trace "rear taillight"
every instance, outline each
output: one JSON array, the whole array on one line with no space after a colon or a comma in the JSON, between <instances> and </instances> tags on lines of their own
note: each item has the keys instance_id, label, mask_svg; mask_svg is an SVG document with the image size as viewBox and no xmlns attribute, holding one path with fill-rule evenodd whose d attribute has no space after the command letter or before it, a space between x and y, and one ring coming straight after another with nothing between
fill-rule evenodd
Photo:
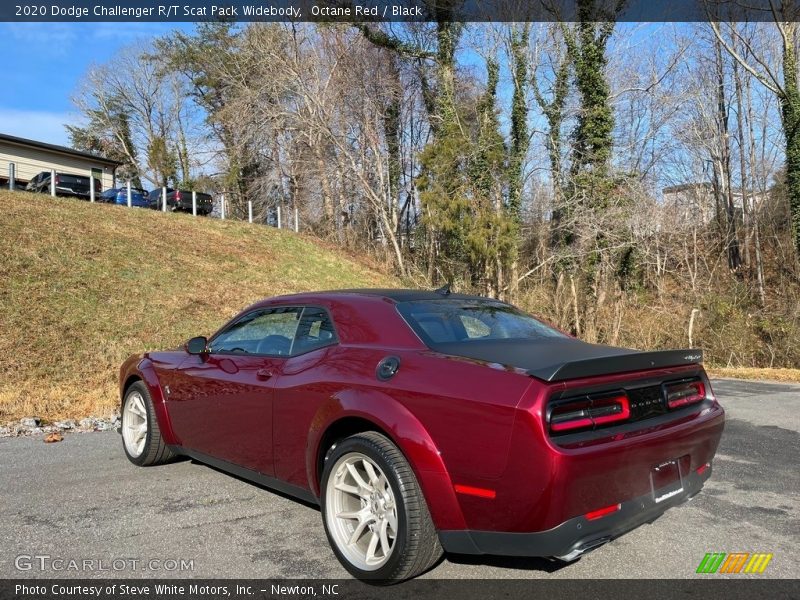
<instances>
[{"instance_id":1,"label":"rear taillight","mask_svg":"<svg viewBox=\"0 0 800 600\"><path fill-rule=\"evenodd\" d=\"M593 422L589 414L591 403L589 400L573 402L558 406L552 410L550 417L550 427L551 431L557 432L575 429L579 429L593 426Z\"/></svg>"},{"instance_id":2,"label":"rear taillight","mask_svg":"<svg viewBox=\"0 0 800 600\"><path fill-rule=\"evenodd\" d=\"M664 389L665 389L666 401L668 408L673 409L700 402L706 398L705 384L701 381L692 381L672 384L665 384Z\"/></svg>"},{"instance_id":3,"label":"rear taillight","mask_svg":"<svg viewBox=\"0 0 800 600\"><path fill-rule=\"evenodd\" d=\"M174 196L174 200L177 204L178 203L181 201L181 193L180 191L176 191Z\"/></svg>"},{"instance_id":4,"label":"rear taillight","mask_svg":"<svg viewBox=\"0 0 800 600\"><path fill-rule=\"evenodd\" d=\"M55 177L55 184L58 185L60 184L60 178L57 174Z\"/></svg>"},{"instance_id":5,"label":"rear taillight","mask_svg":"<svg viewBox=\"0 0 800 600\"><path fill-rule=\"evenodd\" d=\"M586 396L570 401L561 402L551 410L549 419L551 431L557 433L568 431L591 428L627 420L630 415L630 406L628 396L622 392L598 397Z\"/></svg>"}]
</instances>

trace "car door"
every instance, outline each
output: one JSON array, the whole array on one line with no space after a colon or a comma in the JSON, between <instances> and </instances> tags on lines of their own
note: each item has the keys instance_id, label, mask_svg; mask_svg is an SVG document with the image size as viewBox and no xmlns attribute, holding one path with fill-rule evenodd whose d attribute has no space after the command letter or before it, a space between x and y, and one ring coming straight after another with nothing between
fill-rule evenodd
<instances>
[{"instance_id":1,"label":"car door","mask_svg":"<svg viewBox=\"0 0 800 600\"><path fill-rule=\"evenodd\" d=\"M179 369L168 401L174 429L184 447L268 475L274 475L272 416L273 410L274 383L291 351L302 307L275 307L255 310L242 316L210 340L208 354L188 357Z\"/></svg>"}]
</instances>

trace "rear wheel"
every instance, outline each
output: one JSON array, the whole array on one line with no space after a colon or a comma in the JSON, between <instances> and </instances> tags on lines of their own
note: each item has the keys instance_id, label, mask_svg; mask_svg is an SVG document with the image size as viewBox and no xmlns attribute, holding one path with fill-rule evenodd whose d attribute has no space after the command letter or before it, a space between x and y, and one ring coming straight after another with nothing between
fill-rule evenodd
<instances>
[{"instance_id":1,"label":"rear wheel","mask_svg":"<svg viewBox=\"0 0 800 600\"><path fill-rule=\"evenodd\" d=\"M126 455L131 462L139 466L148 466L162 464L173 458L174 454L166 445L161 435L150 395L146 385L140 381L131 385L126 392L123 404L121 422L123 445Z\"/></svg>"},{"instance_id":2,"label":"rear wheel","mask_svg":"<svg viewBox=\"0 0 800 600\"><path fill-rule=\"evenodd\" d=\"M327 536L338 559L349 572L359 578L392 583L415 577L432 567L443 553L423 495L411 467L399 449L386 437L376 432L366 432L345 439L331 448L326 459L321 485L322 516Z\"/></svg>"}]
</instances>

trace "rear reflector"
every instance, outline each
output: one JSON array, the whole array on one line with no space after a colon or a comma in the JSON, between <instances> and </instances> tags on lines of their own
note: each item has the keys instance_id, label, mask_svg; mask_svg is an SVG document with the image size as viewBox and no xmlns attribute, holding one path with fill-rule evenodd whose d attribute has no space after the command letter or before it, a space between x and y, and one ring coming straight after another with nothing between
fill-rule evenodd
<instances>
[{"instance_id":1,"label":"rear reflector","mask_svg":"<svg viewBox=\"0 0 800 600\"><path fill-rule=\"evenodd\" d=\"M600 397L585 397L571 401L567 401L554 407L550 415L550 429L554 432L561 432L589 428L627 420L630 415L630 407L629 400L626 394L622 392L610 396Z\"/></svg>"},{"instance_id":2,"label":"rear reflector","mask_svg":"<svg viewBox=\"0 0 800 600\"><path fill-rule=\"evenodd\" d=\"M495 490L480 488L459 484L455 484L454 489L457 493L492 499L496 498L496 494Z\"/></svg>"},{"instance_id":3,"label":"rear reflector","mask_svg":"<svg viewBox=\"0 0 800 600\"><path fill-rule=\"evenodd\" d=\"M705 384L700 381L694 381L690 382L684 382L676 384L669 384L665 385L665 390L667 405L670 409L673 409L700 402L705 399L706 395Z\"/></svg>"},{"instance_id":4,"label":"rear reflector","mask_svg":"<svg viewBox=\"0 0 800 600\"><path fill-rule=\"evenodd\" d=\"M609 506L589 512L584 515L587 520L595 520L613 513L621 509L621 504L618 504L613 505Z\"/></svg>"},{"instance_id":5,"label":"rear reflector","mask_svg":"<svg viewBox=\"0 0 800 600\"><path fill-rule=\"evenodd\" d=\"M701 475L710 467L710 463L705 463L707 464L702 465L696 469L696 474Z\"/></svg>"}]
</instances>

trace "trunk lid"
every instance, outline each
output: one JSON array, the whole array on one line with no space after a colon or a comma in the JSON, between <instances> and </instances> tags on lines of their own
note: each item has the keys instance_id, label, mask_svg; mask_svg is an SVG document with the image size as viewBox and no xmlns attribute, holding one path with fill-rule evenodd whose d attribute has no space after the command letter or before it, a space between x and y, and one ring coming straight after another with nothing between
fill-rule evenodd
<instances>
[{"instance_id":1,"label":"trunk lid","mask_svg":"<svg viewBox=\"0 0 800 600\"><path fill-rule=\"evenodd\" d=\"M680 366L702 363L702 350L690 349L646 352L597 344L590 344L574 338L551 338L536 339L471 340L466 342L436 343L434 349L439 352L509 366L525 370L529 375L550 382L659 368Z\"/></svg>"}]
</instances>

